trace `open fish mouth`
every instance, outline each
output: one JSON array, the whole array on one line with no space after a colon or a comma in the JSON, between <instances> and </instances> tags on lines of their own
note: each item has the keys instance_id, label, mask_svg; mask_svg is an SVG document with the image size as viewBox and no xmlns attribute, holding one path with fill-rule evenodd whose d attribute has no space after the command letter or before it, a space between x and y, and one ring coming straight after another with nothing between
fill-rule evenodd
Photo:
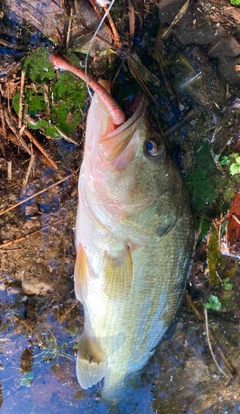
<instances>
[{"instance_id":1,"label":"open fish mouth","mask_svg":"<svg viewBox=\"0 0 240 414\"><path fill-rule=\"evenodd\" d=\"M117 159L123 152L128 145L134 133L138 127L142 119L145 114L148 103L147 97L143 96L142 97L139 104L136 110L132 116L125 122L120 126L113 131L104 136L100 137L99 142L104 158L108 161L113 161Z\"/></svg>"}]
</instances>

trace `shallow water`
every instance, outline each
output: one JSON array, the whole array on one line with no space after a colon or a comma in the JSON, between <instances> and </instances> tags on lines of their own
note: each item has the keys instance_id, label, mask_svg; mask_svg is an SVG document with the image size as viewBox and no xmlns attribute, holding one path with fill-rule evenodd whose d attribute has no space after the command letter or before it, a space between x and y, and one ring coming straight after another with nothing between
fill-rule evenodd
<instances>
[{"instance_id":1,"label":"shallow water","mask_svg":"<svg viewBox=\"0 0 240 414\"><path fill-rule=\"evenodd\" d=\"M209 310L209 327L220 345L212 345L219 364L229 378L224 377L217 368L209 351L204 322L198 320L188 305L184 304L175 332L160 345L146 367L128 380L120 400L113 406L101 399L102 383L89 390L82 390L77 382L75 370L78 341L83 328L83 314L80 304L76 301L73 290L73 271L75 258L74 233L76 206L77 173L70 175L79 166L81 149L74 147L63 140L54 143L50 141L42 141L58 164L59 168L57 172L47 166L43 160L37 156L29 183L24 190L22 184L27 172L29 156L10 145L6 145L6 155L2 153L0 161L0 212L64 178L62 182L18 207L0 216L1 239L0 260L0 413L79 413L202 414L234 414L240 412L240 383L238 375L231 379L231 374L219 351L219 346L227 356L238 373L240 368L240 323L240 276L237 270L231 279L233 295L222 312ZM167 101L169 91L158 93L154 87L154 95L162 111L161 120L168 128L181 121L191 108L195 115L170 137L174 150L174 156L186 176L195 214L216 218L219 212L227 210L227 198L231 199L237 187L237 177L228 177L227 184L221 184L226 178L222 171L218 180L211 181L216 169L209 148L209 142L215 145L215 153L223 148L231 135L233 147L239 140L239 114L226 104L226 97L222 92L221 85L229 82L232 100L239 96L239 72L234 71L240 51L237 35L231 26L226 35L226 21L209 24L204 16L201 24L205 29L204 42L198 27L191 34L191 45L187 44L190 34L186 35L188 20L175 26L174 33L181 46L176 50L180 59L169 66L170 77L178 97ZM59 21L62 25L62 11L58 2L46 2L29 13L31 24L37 18L39 22L29 38L27 29L23 33L24 37L20 40L21 18L27 18L27 2L22 2L25 7L23 16L18 15L18 24L14 32L8 20L2 20L2 45L1 54L5 57L1 71L2 101L7 102L6 84L10 85L11 73L5 78L8 68L19 61L21 53L17 47L24 44L26 49L50 44L42 35L55 39L54 24L45 26L46 19L41 20L43 12L49 11L44 17L60 12ZM205 239L197 253L190 281L190 293L200 309L209 294ZM185 83L201 72L214 80L207 87L196 85L184 91L180 90ZM159 13L161 25L170 24L172 20L172 9L163 1ZM141 35L135 45L155 39L146 29L148 22L146 18ZM223 203L215 203L214 187L224 188ZM222 264L220 276L224 279L230 266L227 260ZM9 17L14 24L19 9L8 8ZM12 160L12 178L7 180L8 160ZM176 52L175 46L168 42L165 50ZM85 48L90 36L86 36L85 43L78 43L78 48ZM193 22L192 10L187 19ZM221 54L224 58L214 65ZM84 5L86 14L90 13L88 7ZM153 22L158 27L159 23L156 18ZM100 42L103 49L107 46Z\"/></svg>"},{"instance_id":2,"label":"shallow water","mask_svg":"<svg viewBox=\"0 0 240 414\"><path fill-rule=\"evenodd\" d=\"M124 391L124 395L115 408L101 400L101 384L86 391L81 390L76 380L73 348L79 334L73 328L79 328L79 322L72 312L67 321L59 322L54 314L58 305L54 305L51 297L40 299L33 297L27 298L20 292L6 298L4 302L5 310L1 309L2 326L0 339L1 351L1 413L19 413L23 411L29 413L53 413L105 413L109 412L124 413L228 413L236 413L240 411L240 384L238 378L229 385L229 381L220 375L210 356L206 342L204 325L194 321L192 316L184 312L172 338L164 342L158 349L147 367L130 379ZM210 318L210 328L215 332L220 343L235 366L239 366L239 323L227 321L217 322ZM226 367L222 363L222 367L227 373Z\"/></svg>"}]
</instances>

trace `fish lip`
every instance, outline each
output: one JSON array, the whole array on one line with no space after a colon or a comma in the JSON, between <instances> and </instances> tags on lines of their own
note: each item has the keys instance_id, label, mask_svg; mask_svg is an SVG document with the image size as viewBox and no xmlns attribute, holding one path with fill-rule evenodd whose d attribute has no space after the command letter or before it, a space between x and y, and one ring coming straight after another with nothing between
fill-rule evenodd
<instances>
[{"instance_id":1,"label":"fish lip","mask_svg":"<svg viewBox=\"0 0 240 414\"><path fill-rule=\"evenodd\" d=\"M104 135L100 136L98 142L99 146L102 156L105 161L113 162L117 160L121 154L123 154L126 148L128 148L130 143L135 135L135 133L141 122L144 116L147 106L148 101L146 97L142 96L141 100L136 110L132 116L123 124L114 130ZM125 160L125 165L127 160L130 160L128 156ZM132 146L132 156L134 152L134 148ZM124 168L120 161L121 166L120 169ZM114 166L118 169L116 165Z\"/></svg>"},{"instance_id":2,"label":"fish lip","mask_svg":"<svg viewBox=\"0 0 240 414\"><path fill-rule=\"evenodd\" d=\"M138 106L135 112L134 113L128 120L118 127L113 131L107 134L102 136L99 140L99 143L103 143L104 141L112 138L116 135L120 133L129 128L134 127L132 132L134 132L139 124L140 121L144 115L146 111L148 104L148 100L146 96L142 94L142 97Z\"/></svg>"}]
</instances>

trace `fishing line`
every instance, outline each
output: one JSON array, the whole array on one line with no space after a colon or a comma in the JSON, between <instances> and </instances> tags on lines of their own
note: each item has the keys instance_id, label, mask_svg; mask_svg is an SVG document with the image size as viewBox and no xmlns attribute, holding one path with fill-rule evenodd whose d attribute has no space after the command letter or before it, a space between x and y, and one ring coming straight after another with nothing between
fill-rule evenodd
<instances>
[{"instance_id":1,"label":"fishing line","mask_svg":"<svg viewBox=\"0 0 240 414\"><path fill-rule=\"evenodd\" d=\"M87 76L87 70L88 60L93 43L93 42L100 30L104 22L112 7L115 1L116 0L112 0L109 6L101 20L90 42L85 60L85 73ZM87 83L87 88L90 96L92 99L92 94L88 85ZM103 6L102 2L106 4L107 2L99 0L99 1L97 0L98 4L99 4Z\"/></svg>"}]
</instances>

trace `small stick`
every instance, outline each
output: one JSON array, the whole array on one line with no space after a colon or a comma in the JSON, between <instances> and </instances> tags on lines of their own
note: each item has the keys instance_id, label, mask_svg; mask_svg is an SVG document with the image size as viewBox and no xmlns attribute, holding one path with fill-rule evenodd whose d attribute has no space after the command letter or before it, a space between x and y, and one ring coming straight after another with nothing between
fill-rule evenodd
<instances>
[{"instance_id":1,"label":"small stick","mask_svg":"<svg viewBox=\"0 0 240 414\"><path fill-rule=\"evenodd\" d=\"M29 331L32 333L33 332L33 328L30 327L30 325L27 325L29 324L25 321L15 313L14 314L15 318Z\"/></svg>"},{"instance_id":2,"label":"small stick","mask_svg":"<svg viewBox=\"0 0 240 414\"><path fill-rule=\"evenodd\" d=\"M7 107L9 114L11 110L10 97L10 84L8 81L7 86L7 101L8 103Z\"/></svg>"},{"instance_id":3,"label":"small stick","mask_svg":"<svg viewBox=\"0 0 240 414\"><path fill-rule=\"evenodd\" d=\"M112 47L112 43L109 42L109 41L98 34L94 33L94 30L90 30L88 26L83 23L82 24L83 28L84 28L90 33L88 34L92 34L93 32L94 38L100 39L99 40L104 43L105 43L108 48L111 49L112 54L113 52ZM81 49L77 49L75 50L81 52ZM111 38L112 37L112 33L110 29L109 30L111 34ZM114 52L116 53L115 50Z\"/></svg>"},{"instance_id":4,"label":"small stick","mask_svg":"<svg viewBox=\"0 0 240 414\"><path fill-rule=\"evenodd\" d=\"M12 179L12 161L8 161L7 164L7 173L8 181L11 181Z\"/></svg>"},{"instance_id":5,"label":"small stick","mask_svg":"<svg viewBox=\"0 0 240 414\"><path fill-rule=\"evenodd\" d=\"M23 146L22 147L31 157L31 152L27 145L15 126L15 122L12 121L13 117L14 118L11 113L6 110L4 110L4 114L6 122L13 133L17 139L18 143L19 146ZM9 115L9 114L11 114L11 119Z\"/></svg>"},{"instance_id":6,"label":"small stick","mask_svg":"<svg viewBox=\"0 0 240 414\"><path fill-rule=\"evenodd\" d=\"M73 9L71 6L70 11L70 13L68 21L68 27L66 39L66 49L68 49L71 36L72 27L73 23Z\"/></svg>"},{"instance_id":7,"label":"small stick","mask_svg":"<svg viewBox=\"0 0 240 414\"><path fill-rule=\"evenodd\" d=\"M51 166L56 170L58 169L58 167L54 161L49 157L47 153L42 146L35 138L27 128L25 128L24 131L24 133L30 140L39 150L46 159Z\"/></svg>"},{"instance_id":8,"label":"small stick","mask_svg":"<svg viewBox=\"0 0 240 414\"><path fill-rule=\"evenodd\" d=\"M160 106L148 88L145 83L142 79L139 73L136 68L132 65L130 59L127 58L128 65L129 65L131 69L134 73L139 83L142 87L146 93L153 101L157 106L158 107Z\"/></svg>"},{"instance_id":9,"label":"small stick","mask_svg":"<svg viewBox=\"0 0 240 414\"><path fill-rule=\"evenodd\" d=\"M72 143L77 146L81 145L74 140L66 135L55 125L55 128L64 139Z\"/></svg>"},{"instance_id":10,"label":"small stick","mask_svg":"<svg viewBox=\"0 0 240 414\"><path fill-rule=\"evenodd\" d=\"M228 379L230 379L230 377L223 371L219 365L213 352L211 343L209 334L208 321L208 313L206 308L204 307L205 324L206 330L206 335L209 348L211 355L215 364L221 373Z\"/></svg>"},{"instance_id":11,"label":"small stick","mask_svg":"<svg viewBox=\"0 0 240 414\"><path fill-rule=\"evenodd\" d=\"M131 0L132 4L133 4L134 12L139 21L139 25L142 30L143 23L143 20L141 16L141 13L139 9L139 5L138 2L139 4L138 0Z\"/></svg>"},{"instance_id":12,"label":"small stick","mask_svg":"<svg viewBox=\"0 0 240 414\"><path fill-rule=\"evenodd\" d=\"M20 90L19 104L18 121L18 128L21 129L22 127L23 109L23 99L24 93L25 79L25 75L26 73L23 69L21 72Z\"/></svg>"},{"instance_id":13,"label":"small stick","mask_svg":"<svg viewBox=\"0 0 240 414\"><path fill-rule=\"evenodd\" d=\"M25 179L23 181L23 188L26 189L30 173L33 166L34 161L35 159L35 155L33 154L33 150L32 152L29 164L26 175Z\"/></svg>"},{"instance_id":14,"label":"small stick","mask_svg":"<svg viewBox=\"0 0 240 414\"><path fill-rule=\"evenodd\" d=\"M0 94L0 114L2 127L3 135L4 139L7 139L7 135L6 124L4 116L3 107L1 96Z\"/></svg>"},{"instance_id":15,"label":"small stick","mask_svg":"<svg viewBox=\"0 0 240 414\"><path fill-rule=\"evenodd\" d=\"M69 308L59 317L58 321L59 323L63 323L67 317L75 307L75 306L79 304L78 300L75 299Z\"/></svg>"},{"instance_id":16,"label":"small stick","mask_svg":"<svg viewBox=\"0 0 240 414\"><path fill-rule=\"evenodd\" d=\"M199 321L203 321L203 318L201 314L198 310L193 301L191 298L191 297L188 292L187 290L185 293L185 298L188 305L195 314L197 318Z\"/></svg>"},{"instance_id":17,"label":"small stick","mask_svg":"<svg viewBox=\"0 0 240 414\"><path fill-rule=\"evenodd\" d=\"M99 17L100 21L102 20L102 16L97 7L95 2L93 1L95 0L89 0L94 10L98 17ZM112 38L112 32L108 25L107 25L105 21L103 23L106 29Z\"/></svg>"},{"instance_id":18,"label":"small stick","mask_svg":"<svg viewBox=\"0 0 240 414\"><path fill-rule=\"evenodd\" d=\"M0 211L0 216L14 209L22 204L41 194L58 185L70 178L70 177L75 175L75 173L71 173L71 174L67 176L53 184L48 187L45 188L21 201L1 212Z\"/></svg>"},{"instance_id":19,"label":"small stick","mask_svg":"<svg viewBox=\"0 0 240 414\"><path fill-rule=\"evenodd\" d=\"M174 125L166 131L164 132L164 136L166 136L174 132L175 132L175 130L179 129L188 119L192 117L195 112L192 108L184 117L183 119Z\"/></svg>"},{"instance_id":20,"label":"small stick","mask_svg":"<svg viewBox=\"0 0 240 414\"><path fill-rule=\"evenodd\" d=\"M3 136L5 140L7 139L7 135L6 128L5 120L2 107L1 94L0 96L0 114L1 122L2 126ZM0 141L0 147L2 154L3 158L6 159L6 154L4 145L1 138Z\"/></svg>"},{"instance_id":21,"label":"small stick","mask_svg":"<svg viewBox=\"0 0 240 414\"><path fill-rule=\"evenodd\" d=\"M114 41L119 49L120 48L122 47L120 40L120 37L117 30L114 22L112 18L108 9L108 6L104 5L106 6L103 6L104 11L107 16L114 38Z\"/></svg>"},{"instance_id":22,"label":"small stick","mask_svg":"<svg viewBox=\"0 0 240 414\"><path fill-rule=\"evenodd\" d=\"M218 352L221 358L231 374L233 378L237 376L238 374L236 368L234 367L217 342L217 340L214 334L208 329L209 338L212 343L215 342L218 350ZM188 292L186 291L185 297L188 305L192 310L196 316L198 320L202 322L204 318L198 310L195 305Z\"/></svg>"},{"instance_id":23,"label":"small stick","mask_svg":"<svg viewBox=\"0 0 240 414\"><path fill-rule=\"evenodd\" d=\"M186 0L186 1L177 14L170 25L164 32L162 36L162 39L167 38L169 34L172 29L184 15L186 12L188 8L190 1L191 0Z\"/></svg>"},{"instance_id":24,"label":"small stick","mask_svg":"<svg viewBox=\"0 0 240 414\"><path fill-rule=\"evenodd\" d=\"M46 112L45 110L46 115L50 115L50 107L49 94L49 90L48 85L44 84L43 83L43 88L44 100L46 104Z\"/></svg>"},{"instance_id":25,"label":"small stick","mask_svg":"<svg viewBox=\"0 0 240 414\"><path fill-rule=\"evenodd\" d=\"M55 221L44 226L37 230L27 234L23 236L7 242L2 244L0 244L0 249L1 249L14 244L22 241L29 238L38 233L44 230L49 227L49 226L54 225L63 220L63 218L62 218ZM9 251L11 251L10 249Z\"/></svg>"},{"instance_id":26,"label":"small stick","mask_svg":"<svg viewBox=\"0 0 240 414\"><path fill-rule=\"evenodd\" d=\"M128 0L128 12L129 18L128 16L129 24L129 33L131 41L131 45L132 45L134 37L135 31L135 10L133 4L131 0Z\"/></svg>"},{"instance_id":27,"label":"small stick","mask_svg":"<svg viewBox=\"0 0 240 414\"><path fill-rule=\"evenodd\" d=\"M59 55L54 52L49 58L50 63L54 66L58 68L63 70L67 70L71 72L86 82L98 95L102 101L105 105L115 125L120 125L124 123L126 119L124 112L118 104L102 85L89 75L79 68L76 67L69 62L66 58Z\"/></svg>"}]
</instances>

